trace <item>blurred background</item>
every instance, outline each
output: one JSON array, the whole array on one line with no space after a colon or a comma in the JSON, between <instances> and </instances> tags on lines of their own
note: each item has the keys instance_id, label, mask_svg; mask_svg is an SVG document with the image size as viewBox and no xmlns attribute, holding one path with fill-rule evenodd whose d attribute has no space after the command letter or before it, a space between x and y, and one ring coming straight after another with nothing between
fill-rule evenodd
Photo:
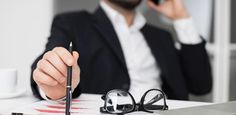
<instances>
[{"instance_id":1,"label":"blurred background","mask_svg":"<svg viewBox=\"0 0 236 115\"><path fill-rule=\"evenodd\" d=\"M26 0L0 0L0 68L14 68L18 70L18 87L27 89L30 93L30 67L35 58L44 51L44 47L50 32L51 23L54 16L59 13L80 10L87 10L91 12L98 6L99 0ZM207 47L212 63L212 70L214 77L214 84L212 92L208 95L200 96L191 95L191 100L199 101L218 102L222 102L236 100L236 83L236 72L234 68L236 67L236 32L233 31L236 29L236 22L232 21L236 18L236 16L233 12L236 8L231 6L236 5L236 0L184 0L186 7L193 18L198 31L208 42ZM149 23L150 23L173 32L171 21L151 10L146 7L145 0L143 0L143 4L139 8L145 15Z\"/></svg>"}]
</instances>

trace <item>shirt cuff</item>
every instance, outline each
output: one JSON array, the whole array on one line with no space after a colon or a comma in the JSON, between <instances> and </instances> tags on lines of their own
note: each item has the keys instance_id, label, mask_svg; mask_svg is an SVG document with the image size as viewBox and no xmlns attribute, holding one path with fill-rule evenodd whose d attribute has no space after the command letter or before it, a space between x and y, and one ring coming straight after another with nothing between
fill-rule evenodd
<instances>
[{"instance_id":1,"label":"shirt cuff","mask_svg":"<svg viewBox=\"0 0 236 115\"><path fill-rule=\"evenodd\" d=\"M66 99L66 97L62 97L61 99L56 100L52 100L46 96L46 95L43 91L42 89L38 88L39 90L40 96L44 99L48 101L62 101Z\"/></svg>"},{"instance_id":2,"label":"shirt cuff","mask_svg":"<svg viewBox=\"0 0 236 115\"><path fill-rule=\"evenodd\" d=\"M199 33L197 32L193 22L192 18L188 18L184 19L176 20L173 22L174 27L180 42L184 44L191 44L189 45L193 44L192 45L201 43L202 42L202 38L201 40Z\"/></svg>"}]
</instances>

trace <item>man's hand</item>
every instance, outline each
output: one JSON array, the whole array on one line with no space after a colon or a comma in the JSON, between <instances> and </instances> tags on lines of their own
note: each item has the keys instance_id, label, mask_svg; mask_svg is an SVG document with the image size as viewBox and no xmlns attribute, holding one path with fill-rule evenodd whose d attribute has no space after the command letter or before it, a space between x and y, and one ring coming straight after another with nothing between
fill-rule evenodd
<instances>
[{"instance_id":1,"label":"man's hand","mask_svg":"<svg viewBox=\"0 0 236 115\"><path fill-rule=\"evenodd\" d=\"M156 11L160 12L161 13L169 18L173 20L184 19L184 18L188 18L189 16L182 0L164 0L164 2L158 5L155 4L150 0L147 1L148 6Z\"/></svg>"},{"instance_id":2,"label":"man's hand","mask_svg":"<svg viewBox=\"0 0 236 115\"><path fill-rule=\"evenodd\" d=\"M38 84L39 88L43 90L47 97L48 97L53 100L56 100L61 98L65 96L66 94L66 88L67 70L67 66L72 66L73 70L72 77L72 91L73 91L80 81L80 69L77 63L78 57L79 59L79 55L78 53L74 51L72 56L69 51L64 48L60 47L56 47L51 51L46 52L41 60L37 62L37 67L34 71L33 73L33 77L34 81Z\"/></svg>"}]
</instances>

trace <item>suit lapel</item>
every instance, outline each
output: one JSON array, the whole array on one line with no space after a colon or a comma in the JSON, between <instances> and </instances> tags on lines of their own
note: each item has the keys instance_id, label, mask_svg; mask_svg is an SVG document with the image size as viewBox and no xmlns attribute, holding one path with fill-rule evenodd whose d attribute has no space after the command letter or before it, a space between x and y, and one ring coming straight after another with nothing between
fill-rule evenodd
<instances>
[{"instance_id":1,"label":"suit lapel","mask_svg":"<svg viewBox=\"0 0 236 115\"><path fill-rule=\"evenodd\" d=\"M126 65L122 49L116 33L113 26L111 22L108 18L104 11L99 7L95 12L93 18L94 16L94 25L95 27L103 37L102 38L106 40L109 45L114 52L115 54L118 58L124 67L126 68Z\"/></svg>"},{"instance_id":2,"label":"suit lapel","mask_svg":"<svg viewBox=\"0 0 236 115\"><path fill-rule=\"evenodd\" d=\"M168 85L169 86L165 85L166 86L172 90L174 93L175 94L180 96L183 94L180 94L179 89L185 89L185 86L183 84L184 79L183 79L181 71L178 64L178 60L176 56L175 58L176 55L170 55L171 50L170 50L167 48L172 46L166 46L171 44L165 43L165 37L161 31L157 31L151 27L146 25L141 31L142 31L144 36L145 36L146 40L149 45L154 56L161 70L163 79L166 79L164 80ZM166 39L168 39L167 37ZM184 87L182 87L183 85Z\"/></svg>"},{"instance_id":3,"label":"suit lapel","mask_svg":"<svg viewBox=\"0 0 236 115\"><path fill-rule=\"evenodd\" d=\"M166 59L165 61L164 47L160 38L162 37L158 35L162 35L160 34L158 34L157 31L153 31L153 29L152 29L147 25L145 25L141 30L141 31L143 34L153 54L162 72L166 73L167 69L167 67L165 63Z\"/></svg>"}]
</instances>

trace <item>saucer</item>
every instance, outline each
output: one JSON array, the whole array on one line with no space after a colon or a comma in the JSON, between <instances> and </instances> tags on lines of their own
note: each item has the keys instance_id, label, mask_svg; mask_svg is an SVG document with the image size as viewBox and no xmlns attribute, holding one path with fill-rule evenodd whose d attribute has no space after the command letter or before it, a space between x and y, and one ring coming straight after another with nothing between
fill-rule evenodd
<instances>
[{"instance_id":1,"label":"saucer","mask_svg":"<svg viewBox=\"0 0 236 115\"><path fill-rule=\"evenodd\" d=\"M12 92L1 94L0 92L0 99L4 99L17 97L22 95L26 93L27 90L25 89L18 89L14 92Z\"/></svg>"}]
</instances>

